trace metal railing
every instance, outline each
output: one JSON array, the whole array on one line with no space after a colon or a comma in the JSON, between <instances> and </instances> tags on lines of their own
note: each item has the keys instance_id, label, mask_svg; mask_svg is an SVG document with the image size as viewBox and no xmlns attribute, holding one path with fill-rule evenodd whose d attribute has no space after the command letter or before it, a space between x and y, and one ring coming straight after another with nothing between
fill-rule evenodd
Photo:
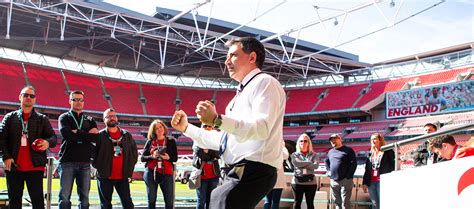
<instances>
[{"instance_id":1,"label":"metal railing","mask_svg":"<svg viewBox=\"0 0 474 209\"><path fill-rule=\"evenodd\" d=\"M417 142L431 138L437 137L443 135L456 133L470 128L474 128L474 123L470 123L472 124L467 124L455 126L451 128L449 128L428 134L410 138L382 146L381 149L383 151L394 149L395 157L395 165L398 165L399 156L399 152L400 146ZM398 166L396 166L394 170L398 170Z\"/></svg>"}]
</instances>

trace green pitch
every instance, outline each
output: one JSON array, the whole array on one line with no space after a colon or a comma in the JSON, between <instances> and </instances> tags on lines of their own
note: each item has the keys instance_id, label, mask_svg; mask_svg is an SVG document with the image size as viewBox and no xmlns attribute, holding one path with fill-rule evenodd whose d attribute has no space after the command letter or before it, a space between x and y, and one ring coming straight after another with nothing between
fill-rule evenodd
<instances>
[{"instance_id":1,"label":"green pitch","mask_svg":"<svg viewBox=\"0 0 474 209\"><path fill-rule=\"evenodd\" d=\"M147 200L146 186L144 181L134 180L130 185L132 199L135 205L147 205ZM180 182L176 182L176 203L187 204L191 204L195 203L196 199L196 191L189 189L187 184L181 184ZM91 188L89 196L91 206L92 205L99 205L100 203L98 193L97 184L96 180L91 180ZM58 201L58 197L60 185L59 184L59 179L55 178L52 182L52 204L57 205ZM78 205L78 197L76 191L76 186L74 185L71 198L72 205ZM0 191L7 190L5 177L0 177ZM120 205L120 200L116 192L114 192L112 205ZM157 204L160 205L164 204L163 197L160 190L158 193ZM29 199L27 192L26 186L25 184L24 194L24 198ZM44 190L46 194L46 179L43 180Z\"/></svg>"}]
</instances>

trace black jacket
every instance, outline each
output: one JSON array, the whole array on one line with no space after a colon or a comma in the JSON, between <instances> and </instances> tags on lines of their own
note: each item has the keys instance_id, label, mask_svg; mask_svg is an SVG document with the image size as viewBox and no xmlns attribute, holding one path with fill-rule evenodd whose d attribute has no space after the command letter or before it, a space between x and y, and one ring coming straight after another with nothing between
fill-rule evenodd
<instances>
[{"instance_id":1,"label":"black jacket","mask_svg":"<svg viewBox=\"0 0 474 209\"><path fill-rule=\"evenodd\" d=\"M172 162L176 162L178 159L177 148L175 140L171 138L165 137L166 141L166 152L169 156L171 158L167 161ZM145 162L145 169L147 166L149 161L156 160L152 155L151 152L152 144L152 140L148 139L145 144L142 156L141 157L141 161L144 162Z\"/></svg>"},{"instance_id":2,"label":"black jacket","mask_svg":"<svg viewBox=\"0 0 474 209\"><path fill-rule=\"evenodd\" d=\"M216 176L220 176L220 171L218 159L220 159L220 157L218 151L212 150L208 150L208 153L205 153L204 150L194 145L193 150L193 166L198 169L202 169L202 163L205 162L211 162L213 163L214 173Z\"/></svg>"},{"instance_id":3,"label":"black jacket","mask_svg":"<svg viewBox=\"0 0 474 209\"><path fill-rule=\"evenodd\" d=\"M94 145L98 139L98 134L94 134L88 133L92 128L97 128L97 124L91 117L84 114L77 115L77 113L72 111L68 111L59 116L59 129L62 137L61 148L59 154L59 158L60 162L91 162L95 146ZM80 117L83 116L82 128L78 129L77 125L72 116L71 117L71 112L72 112L78 123L80 123ZM77 133L71 132L76 128Z\"/></svg>"},{"instance_id":4,"label":"black jacket","mask_svg":"<svg viewBox=\"0 0 474 209\"><path fill-rule=\"evenodd\" d=\"M412 155L414 163L414 166L418 167L419 166L427 165L428 163L429 157L430 159L428 148L428 141L424 141L426 142L422 143L414 150ZM433 163L436 163L446 161L446 159L444 159L436 154L437 153L432 153L433 157Z\"/></svg>"},{"instance_id":5,"label":"black jacket","mask_svg":"<svg viewBox=\"0 0 474 209\"><path fill-rule=\"evenodd\" d=\"M108 134L106 129L102 129L99 133L99 138L96 144L96 151L95 156L93 162L93 166L97 169L97 173L98 177L103 178L109 178L112 173L112 162L114 154L114 149L112 141L108 138ZM120 129L123 137L122 139L123 167L123 171L122 173L124 178L131 177L133 173L135 164L137 163L138 157L138 153L136 144L132 137L130 133L123 129Z\"/></svg>"},{"instance_id":6,"label":"black jacket","mask_svg":"<svg viewBox=\"0 0 474 209\"><path fill-rule=\"evenodd\" d=\"M381 174L389 173L393 171L395 168L395 155L393 150L388 150L386 151L385 151L382 157L380 166L378 172ZM366 159L365 170L365 172L363 178L363 185L365 185L370 186L371 182L371 176L372 164L370 161L370 156L371 154L369 153Z\"/></svg>"},{"instance_id":7,"label":"black jacket","mask_svg":"<svg viewBox=\"0 0 474 209\"><path fill-rule=\"evenodd\" d=\"M46 165L47 161L46 156L46 152L38 152L32 149L31 145L36 139L41 138L49 142L49 147L52 148L56 146L57 142L57 138L48 119L45 115L38 113L33 108L28 120L28 141L30 148L31 159L33 166L37 167ZM0 148L2 148L3 154L3 160L13 158L16 162L20 147L22 132L22 124L21 120L22 114L21 110L17 110L9 113L4 117L2 122L0 125Z\"/></svg>"}]
</instances>

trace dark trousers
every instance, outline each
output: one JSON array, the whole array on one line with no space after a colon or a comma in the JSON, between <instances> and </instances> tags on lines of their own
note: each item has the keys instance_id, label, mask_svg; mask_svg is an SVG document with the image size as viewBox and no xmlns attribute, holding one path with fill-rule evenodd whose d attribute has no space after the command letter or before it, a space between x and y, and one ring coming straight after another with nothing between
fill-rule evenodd
<instances>
[{"instance_id":1,"label":"dark trousers","mask_svg":"<svg viewBox=\"0 0 474 209\"><path fill-rule=\"evenodd\" d=\"M146 168L144 174L144 179L146 186L148 201L148 209L156 209L156 203L158 186L160 187L162 192L165 205L165 209L172 209L174 205L174 193L173 188L174 184L173 175L167 175L159 174L155 172L151 169Z\"/></svg>"},{"instance_id":2,"label":"dark trousers","mask_svg":"<svg viewBox=\"0 0 474 209\"><path fill-rule=\"evenodd\" d=\"M277 209L281 208L279 206L282 193L283 189L281 188L275 188L277 189L273 189L265 196L264 209Z\"/></svg>"},{"instance_id":3,"label":"dark trousers","mask_svg":"<svg viewBox=\"0 0 474 209\"><path fill-rule=\"evenodd\" d=\"M317 187L317 185L304 185L292 184L293 193L295 198L293 209L300 209L301 207L303 196L304 194L306 202L307 208L308 209L314 209L314 198L316 193Z\"/></svg>"},{"instance_id":4,"label":"dark trousers","mask_svg":"<svg viewBox=\"0 0 474 209\"><path fill-rule=\"evenodd\" d=\"M265 197L265 195L271 191L275 184L277 179L277 169L269 165L257 162L247 161L243 165L239 165L232 168L230 170L225 177L221 185L212 191L210 205L210 209L254 209L257 204Z\"/></svg>"},{"instance_id":5,"label":"dark trousers","mask_svg":"<svg viewBox=\"0 0 474 209\"><path fill-rule=\"evenodd\" d=\"M27 172L17 171L12 172L6 171L6 177L8 192L9 200L10 198L9 207L11 209L18 209L22 208L22 199L24 186L25 182L27 187L30 198L32 203L33 209L44 209L45 205L44 206L43 183L43 179L44 171L25 171Z\"/></svg>"},{"instance_id":6,"label":"dark trousers","mask_svg":"<svg viewBox=\"0 0 474 209\"><path fill-rule=\"evenodd\" d=\"M197 197L197 204L196 209L209 209L210 205L210 200L211 192L218 186L219 182L219 177L214 177L216 178L206 179L201 179L201 183L200 187L196 189Z\"/></svg>"},{"instance_id":7,"label":"dark trousers","mask_svg":"<svg viewBox=\"0 0 474 209\"><path fill-rule=\"evenodd\" d=\"M98 178L97 182L98 186L100 200L102 209L112 209L112 203L111 205L113 189L115 188L120 198L122 205L123 209L133 209L134 205L131 198L130 187L128 180L128 178L123 179L119 180L112 180L105 178Z\"/></svg>"}]
</instances>

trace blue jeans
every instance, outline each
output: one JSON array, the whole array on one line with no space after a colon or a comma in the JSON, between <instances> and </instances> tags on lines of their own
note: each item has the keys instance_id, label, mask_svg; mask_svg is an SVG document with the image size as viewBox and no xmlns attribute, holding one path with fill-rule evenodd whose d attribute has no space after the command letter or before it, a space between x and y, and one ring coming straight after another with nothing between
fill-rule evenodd
<instances>
[{"instance_id":1,"label":"blue jeans","mask_svg":"<svg viewBox=\"0 0 474 209\"><path fill-rule=\"evenodd\" d=\"M79 202L78 209L85 209L89 208L89 201L90 181L91 177L90 176L90 163L70 162L60 162L57 169L60 177L59 205L59 209L71 209L71 203L70 199L74 181L75 178L76 182L77 188L77 193L79 197Z\"/></svg>"},{"instance_id":2,"label":"blue jeans","mask_svg":"<svg viewBox=\"0 0 474 209\"><path fill-rule=\"evenodd\" d=\"M153 170L146 168L144 174L144 180L147 187L148 205L148 209L156 209L157 190L159 185L162 191L165 204L165 209L172 209L174 204L173 199L174 201L174 193L173 188L174 180L172 175L164 175L156 173Z\"/></svg>"},{"instance_id":3,"label":"blue jeans","mask_svg":"<svg viewBox=\"0 0 474 209\"><path fill-rule=\"evenodd\" d=\"M281 188L277 189L273 189L265 196L264 209L279 209L279 207L281 196L283 189Z\"/></svg>"},{"instance_id":4,"label":"blue jeans","mask_svg":"<svg viewBox=\"0 0 474 209\"><path fill-rule=\"evenodd\" d=\"M98 178L97 182L98 186L100 200L102 209L112 209L112 203L111 205L113 189L115 188L120 198L122 205L123 209L133 209L134 205L131 198L130 187L129 183L128 178L126 178L119 180L112 180L105 178Z\"/></svg>"},{"instance_id":5,"label":"blue jeans","mask_svg":"<svg viewBox=\"0 0 474 209\"><path fill-rule=\"evenodd\" d=\"M213 190L218 186L219 182L219 177L214 177L216 178L206 179L201 179L201 183L200 187L196 189L197 197L197 204L196 209L205 209L203 208L209 209L210 203L210 198L212 190Z\"/></svg>"},{"instance_id":6,"label":"blue jeans","mask_svg":"<svg viewBox=\"0 0 474 209\"><path fill-rule=\"evenodd\" d=\"M368 189L369 195L373 205L372 204L372 209L379 209L380 207L380 182L371 182L371 183Z\"/></svg>"}]
</instances>

